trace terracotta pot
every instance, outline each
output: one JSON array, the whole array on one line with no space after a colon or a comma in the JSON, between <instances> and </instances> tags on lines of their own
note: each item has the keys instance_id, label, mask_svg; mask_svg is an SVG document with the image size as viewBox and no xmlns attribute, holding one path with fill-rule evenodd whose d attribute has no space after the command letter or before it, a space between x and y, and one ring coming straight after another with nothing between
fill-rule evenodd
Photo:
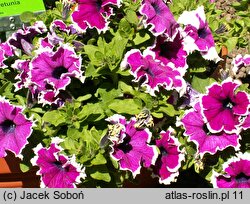
<instances>
[{"instance_id":1,"label":"terracotta pot","mask_svg":"<svg viewBox=\"0 0 250 204\"><path fill-rule=\"evenodd\" d=\"M0 158L0 188L38 188L40 185L40 177L36 175L38 168L35 167L24 173L20 170L20 159L16 158L14 154L9 152L6 157L2 158Z\"/></svg>"}]
</instances>

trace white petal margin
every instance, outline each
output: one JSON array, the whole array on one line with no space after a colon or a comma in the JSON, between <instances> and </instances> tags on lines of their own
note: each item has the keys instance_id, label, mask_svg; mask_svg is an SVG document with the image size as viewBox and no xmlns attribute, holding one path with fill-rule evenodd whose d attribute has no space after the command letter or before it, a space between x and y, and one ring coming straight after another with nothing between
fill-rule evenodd
<instances>
[{"instance_id":1,"label":"white petal margin","mask_svg":"<svg viewBox=\"0 0 250 204\"><path fill-rule=\"evenodd\" d=\"M216 63L224 59L220 58L217 52L215 47L211 47L207 52L201 52L202 55L204 59L214 61Z\"/></svg>"},{"instance_id":2,"label":"white petal margin","mask_svg":"<svg viewBox=\"0 0 250 204\"><path fill-rule=\"evenodd\" d=\"M236 157L233 157L229 159L225 162L223 163L222 172L225 171L226 168L229 167L230 164L234 162L237 162L241 160L246 160L250 161L250 153L245 152L244 154L240 152L241 153L236 154ZM219 173L213 170L212 175L210 178L211 179L210 183L211 182L214 188L220 188L217 185L217 180L216 178L221 175L223 175L223 173ZM228 175L224 175L224 177L229 178L231 177Z\"/></svg>"},{"instance_id":3,"label":"white petal margin","mask_svg":"<svg viewBox=\"0 0 250 204\"><path fill-rule=\"evenodd\" d=\"M206 18L204 10L204 6L202 6L198 7L196 10L188 11L184 11L179 17L177 22L181 24L187 25L189 24L197 28L197 30L200 26L200 22L197 16L198 15L204 23L206 20Z\"/></svg>"}]
</instances>

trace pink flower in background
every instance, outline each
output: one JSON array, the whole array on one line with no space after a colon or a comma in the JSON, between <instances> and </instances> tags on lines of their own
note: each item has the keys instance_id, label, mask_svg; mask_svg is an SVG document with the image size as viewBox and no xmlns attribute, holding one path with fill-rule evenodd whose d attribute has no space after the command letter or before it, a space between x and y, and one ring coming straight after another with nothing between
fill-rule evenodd
<instances>
[{"instance_id":1,"label":"pink flower in background","mask_svg":"<svg viewBox=\"0 0 250 204\"><path fill-rule=\"evenodd\" d=\"M232 133L233 132L238 133L238 127L240 124L239 117L242 116L247 115L250 102L249 98L246 92L242 91L235 91L240 85L234 82L228 81L224 81L221 85L217 83L212 84L208 89L208 93L202 97L202 112L207 122L208 129L212 132L219 132L223 130L228 133Z\"/></svg>"},{"instance_id":2,"label":"pink flower in background","mask_svg":"<svg viewBox=\"0 0 250 204\"><path fill-rule=\"evenodd\" d=\"M22 158L20 154L22 150L28 142L27 140L30 136L32 132L32 130L33 122L29 119L27 119L23 112L22 108L15 106L11 104L6 100L2 98L0 98L0 158L6 156L6 150L8 150L14 153L18 156Z\"/></svg>"},{"instance_id":3,"label":"pink flower in background","mask_svg":"<svg viewBox=\"0 0 250 204\"><path fill-rule=\"evenodd\" d=\"M59 141L58 138L53 138L52 142L49 148L42 147L41 143L34 149L36 156L32 160L32 165L37 165L40 169L37 173L41 175L41 187L58 188L76 188L76 183L80 182L80 178L85 178L84 170L80 165L75 162L75 156L69 158L60 153L63 149L58 146Z\"/></svg>"},{"instance_id":4,"label":"pink flower in background","mask_svg":"<svg viewBox=\"0 0 250 204\"><path fill-rule=\"evenodd\" d=\"M126 53L125 58L123 63L129 65L131 74L135 77L135 81L141 83L141 87L142 86L146 87L146 91L152 95L155 96L155 91L159 91L159 85L165 89L170 90L174 89L179 90L185 86L185 82L181 76L180 72L170 66L162 64L159 60L155 60L154 53L147 51L142 55L139 50L133 49Z\"/></svg>"},{"instance_id":5,"label":"pink flower in background","mask_svg":"<svg viewBox=\"0 0 250 204\"><path fill-rule=\"evenodd\" d=\"M184 135L188 136L190 141L192 141L196 144L198 153L202 156L206 153L213 154L214 154L219 150L221 151L225 149L230 146L234 147L236 149L234 150L239 150L239 146L240 146L239 142L240 136L236 134L228 134L223 131L222 131L218 133L213 133L208 130L207 125L204 121L203 118L201 111L202 111L199 102L195 104L193 109L187 111L181 120L181 121L184 126L185 130Z\"/></svg>"},{"instance_id":6,"label":"pink flower in background","mask_svg":"<svg viewBox=\"0 0 250 204\"><path fill-rule=\"evenodd\" d=\"M196 10L190 11L184 11L180 16L178 20L178 23L185 25L184 32L184 49L189 53L194 52L192 51L196 50L200 51L203 58L217 62L221 59L215 49L215 45L212 33L206 20L206 18L203 6L199 6Z\"/></svg>"},{"instance_id":7,"label":"pink flower in background","mask_svg":"<svg viewBox=\"0 0 250 204\"><path fill-rule=\"evenodd\" d=\"M169 41L164 35L158 36L155 43L150 50L152 50L155 54L155 58L159 60L165 64L166 65L169 63L173 63L173 64L175 68L179 68L178 70L182 73L184 74L187 67L187 52L184 50L183 39L181 36L180 32L178 32L175 37L173 41Z\"/></svg>"},{"instance_id":8,"label":"pink flower in background","mask_svg":"<svg viewBox=\"0 0 250 204\"><path fill-rule=\"evenodd\" d=\"M242 154L238 154L237 157L233 157L223 164L223 169L222 171L226 173L221 173L213 172L213 174L211 178L211 182L212 182L214 188L250 188L250 155L249 153L246 153Z\"/></svg>"},{"instance_id":9,"label":"pink flower in background","mask_svg":"<svg viewBox=\"0 0 250 204\"><path fill-rule=\"evenodd\" d=\"M149 25L153 26L150 29L153 34L157 36L164 33L167 37L173 40L173 39L177 33L177 29L179 26L174 17L172 13L166 4L163 0L142 0L142 5L140 9L140 13L145 16L146 20L145 18L144 24L147 26Z\"/></svg>"},{"instance_id":10,"label":"pink flower in background","mask_svg":"<svg viewBox=\"0 0 250 204\"><path fill-rule=\"evenodd\" d=\"M172 135L173 130L170 128L167 132L163 131L160 134L160 139L156 139L156 146L160 149L160 153L153 168L153 173L159 177L159 183L168 184L169 184L174 181L179 174L179 168L181 167L181 163L184 159L184 154L179 150L180 145L179 141L173 136Z\"/></svg>"},{"instance_id":11,"label":"pink flower in background","mask_svg":"<svg viewBox=\"0 0 250 204\"><path fill-rule=\"evenodd\" d=\"M92 28L96 28L98 32L105 31L107 30L108 26L108 19L112 14L113 12L112 5L117 6L119 6L120 2L119 0L79 0L77 9L72 14L72 21L81 29L79 30L85 31L88 27Z\"/></svg>"},{"instance_id":12,"label":"pink flower in background","mask_svg":"<svg viewBox=\"0 0 250 204\"><path fill-rule=\"evenodd\" d=\"M114 159L118 161L122 170L127 170L131 171L134 177L140 173L141 166L148 167L155 163L155 161L158 155L155 145L149 145L152 135L147 128L143 129L136 129L134 126L137 121L133 118L124 125L124 119L121 115L119 120L121 127L125 127L118 130L118 134L114 137L110 138L112 142L112 150L111 155ZM112 117L109 121L114 121ZM116 122L112 124L120 124ZM117 119L119 115L116 115ZM117 127L119 126L114 126Z\"/></svg>"},{"instance_id":13,"label":"pink flower in background","mask_svg":"<svg viewBox=\"0 0 250 204\"><path fill-rule=\"evenodd\" d=\"M60 47L54 52L49 49L45 49L40 52L31 62L31 84L36 85L39 91L54 90L55 93L57 93L61 90L65 90L66 86L71 82L71 77L77 78L84 82L84 77L82 76L81 65L81 57L76 55L76 54L72 48L66 45Z\"/></svg>"}]
</instances>

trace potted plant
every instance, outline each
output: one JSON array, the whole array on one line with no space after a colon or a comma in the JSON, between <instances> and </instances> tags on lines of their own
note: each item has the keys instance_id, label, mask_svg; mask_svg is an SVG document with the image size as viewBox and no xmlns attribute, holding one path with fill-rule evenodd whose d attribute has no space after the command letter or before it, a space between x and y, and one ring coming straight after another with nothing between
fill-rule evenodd
<instances>
[{"instance_id":1,"label":"potted plant","mask_svg":"<svg viewBox=\"0 0 250 204\"><path fill-rule=\"evenodd\" d=\"M30 18L30 25L16 31L4 42L0 44L1 87L0 112L0 157L6 158L8 150L21 159L20 168L24 172L36 167L40 176L41 187L132 187L193 186L185 176L188 171L197 181L196 187L248 187L249 171L241 166L250 164L248 143L249 131L249 82L246 78L249 74L250 57L246 54L233 57L230 67L221 64L224 56L218 54L222 46L226 46L230 54L237 46L247 48L247 40L242 33L250 31L245 16L248 11L243 7L245 0L232 6L239 15L234 24L227 24L218 5L208 1L184 1L142 0L78 0L62 0L56 2L55 7L36 17ZM243 29L238 29L240 19L241 24L246 23ZM238 76L243 70L245 75ZM226 32L229 27L233 32Z\"/></svg>"}]
</instances>

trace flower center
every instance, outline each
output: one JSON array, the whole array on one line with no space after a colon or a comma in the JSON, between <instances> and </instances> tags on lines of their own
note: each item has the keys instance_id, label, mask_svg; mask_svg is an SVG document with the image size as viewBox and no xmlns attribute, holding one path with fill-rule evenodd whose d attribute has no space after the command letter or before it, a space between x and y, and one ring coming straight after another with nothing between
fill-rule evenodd
<instances>
[{"instance_id":1,"label":"flower center","mask_svg":"<svg viewBox=\"0 0 250 204\"><path fill-rule=\"evenodd\" d=\"M63 169L62 164L60 161L56 161L52 163L59 169L62 170Z\"/></svg>"},{"instance_id":2,"label":"flower center","mask_svg":"<svg viewBox=\"0 0 250 204\"><path fill-rule=\"evenodd\" d=\"M123 151L124 153L128 153L129 152L133 149L131 143L130 145L131 137L127 135L123 140L123 143L120 143L117 147Z\"/></svg>"},{"instance_id":3,"label":"flower center","mask_svg":"<svg viewBox=\"0 0 250 204\"><path fill-rule=\"evenodd\" d=\"M232 109L234 105L234 103L228 98L226 98L226 99L222 101L223 107L226 109Z\"/></svg>"},{"instance_id":4,"label":"flower center","mask_svg":"<svg viewBox=\"0 0 250 204\"><path fill-rule=\"evenodd\" d=\"M96 4L98 11L100 11L102 6L102 0L97 0L96 3Z\"/></svg>"},{"instance_id":5,"label":"flower center","mask_svg":"<svg viewBox=\"0 0 250 204\"><path fill-rule=\"evenodd\" d=\"M206 28L200 28L202 29L198 29L198 36L203 39L205 39L207 35Z\"/></svg>"},{"instance_id":6,"label":"flower center","mask_svg":"<svg viewBox=\"0 0 250 204\"><path fill-rule=\"evenodd\" d=\"M162 156L167 156L168 154L168 153L164 147L162 146L159 148Z\"/></svg>"},{"instance_id":7,"label":"flower center","mask_svg":"<svg viewBox=\"0 0 250 204\"><path fill-rule=\"evenodd\" d=\"M178 58L178 53L181 48L181 43L173 42L164 42L164 43L160 45L160 51L159 55L162 57L164 57L168 59L169 59L169 60L174 58L174 59Z\"/></svg>"},{"instance_id":8,"label":"flower center","mask_svg":"<svg viewBox=\"0 0 250 204\"><path fill-rule=\"evenodd\" d=\"M2 129L4 133L11 133L15 131L16 124L11 120L8 120L8 119L4 121L0 124L0 126Z\"/></svg>"},{"instance_id":9,"label":"flower center","mask_svg":"<svg viewBox=\"0 0 250 204\"><path fill-rule=\"evenodd\" d=\"M147 72L146 73L152 77L154 77L154 74L151 69L152 68L146 67L142 69L144 70L143 71Z\"/></svg>"},{"instance_id":10,"label":"flower center","mask_svg":"<svg viewBox=\"0 0 250 204\"><path fill-rule=\"evenodd\" d=\"M158 4L154 2L152 3L151 4L154 9L156 14L160 14L160 8Z\"/></svg>"},{"instance_id":11,"label":"flower center","mask_svg":"<svg viewBox=\"0 0 250 204\"><path fill-rule=\"evenodd\" d=\"M63 73L67 73L68 71L65 67L61 66L60 67L56 67L53 71L52 73L52 77L57 78L55 79L60 79L60 78Z\"/></svg>"},{"instance_id":12,"label":"flower center","mask_svg":"<svg viewBox=\"0 0 250 204\"><path fill-rule=\"evenodd\" d=\"M241 173L236 176L236 181L239 183L249 182L248 181L250 178L250 176L245 175L242 171Z\"/></svg>"}]
</instances>

